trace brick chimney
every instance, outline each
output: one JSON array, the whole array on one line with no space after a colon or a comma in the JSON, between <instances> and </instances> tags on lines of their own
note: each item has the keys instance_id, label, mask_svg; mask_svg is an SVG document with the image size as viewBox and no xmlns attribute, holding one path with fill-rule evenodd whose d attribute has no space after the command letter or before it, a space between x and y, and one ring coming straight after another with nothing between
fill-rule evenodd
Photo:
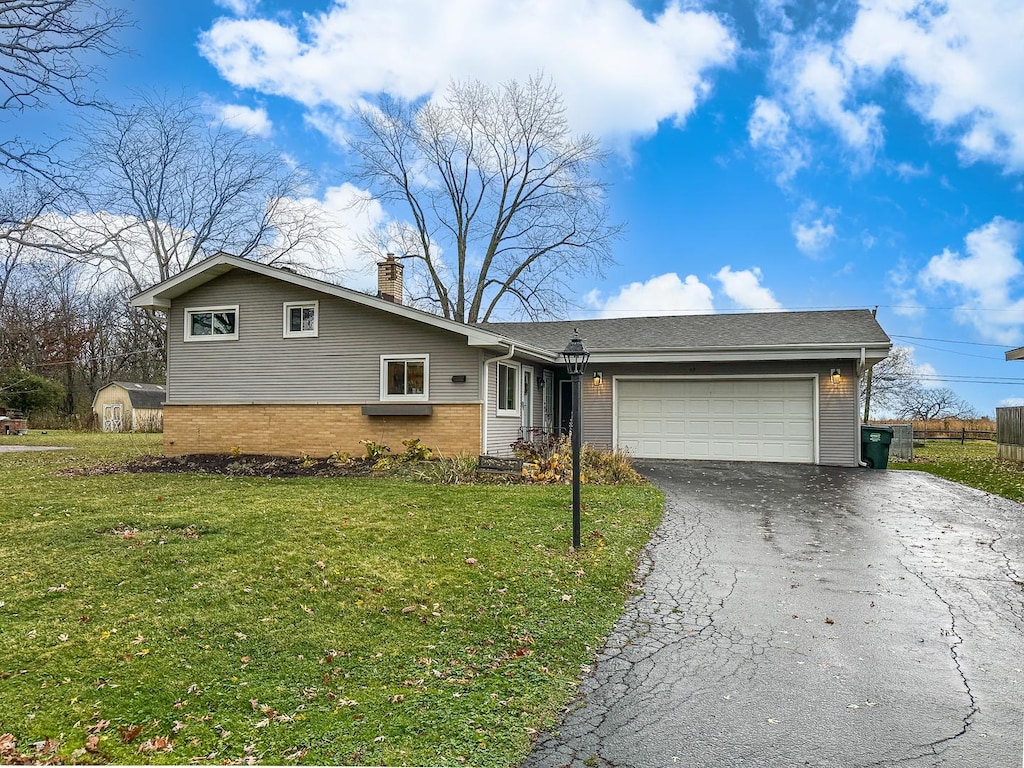
<instances>
[{"instance_id":1,"label":"brick chimney","mask_svg":"<svg viewBox=\"0 0 1024 768\"><path fill-rule=\"evenodd\" d=\"M386 259L378 264L378 297L399 304L403 304L403 275L404 265L397 261L393 253L388 253Z\"/></svg>"}]
</instances>

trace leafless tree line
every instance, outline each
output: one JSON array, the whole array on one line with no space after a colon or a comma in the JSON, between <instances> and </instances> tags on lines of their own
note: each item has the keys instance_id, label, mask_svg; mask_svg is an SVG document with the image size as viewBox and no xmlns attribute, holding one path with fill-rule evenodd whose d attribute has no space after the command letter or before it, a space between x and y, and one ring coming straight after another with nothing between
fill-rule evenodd
<instances>
[{"instance_id":1,"label":"leafless tree line","mask_svg":"<svg viewBox=\"0 0 1024 768\"><path fill-rule=\"evenodd\" d=\"M215 124L195 101L145 98L128 108L91 115L78 153L62 175L59 186L28 174L17 174L0 196L0 368L19 366L61 381L67 390L66 413L81 411L96 389L113 378L159 382L164 373L163 318L129 309L130 296L221 251L266 262L307 269L329 260L330 228L314 208L288 204L304 191L305 175L246 134Z\"/></svg>"}]
</instances>

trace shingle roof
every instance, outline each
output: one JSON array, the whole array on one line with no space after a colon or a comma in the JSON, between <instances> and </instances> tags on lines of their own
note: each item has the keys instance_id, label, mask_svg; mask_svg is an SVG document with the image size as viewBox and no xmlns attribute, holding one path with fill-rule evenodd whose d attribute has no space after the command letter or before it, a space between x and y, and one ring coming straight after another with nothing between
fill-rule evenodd
<instances>
[{"instance_id":1,"label":"shingle roof","mask_svg":"<svg viewBox=\"0 0 1024 768\"><path fill-rule=\"evenodd\" d=\"M119 381L114 381L110 383L119 386L128 392L131 404L134 409L162 409L163 403L166 398L166 390L164 385L144 383Z\"/></svg>"},{"instance_id":2,"label":"shingle roof","mask_svg":"<svg viewBox=\"0 0 1024 768\"><path fill-rule=\"evenodd\" d=\"M704 348L734 348L852 344L889 344L890 340L869 310L828 310L791 312L663 316L540 322L483 323L480 328L556 352L563 349L577 327L590 352L652 350L698 350Z\"/></svg>"}]
</instances>

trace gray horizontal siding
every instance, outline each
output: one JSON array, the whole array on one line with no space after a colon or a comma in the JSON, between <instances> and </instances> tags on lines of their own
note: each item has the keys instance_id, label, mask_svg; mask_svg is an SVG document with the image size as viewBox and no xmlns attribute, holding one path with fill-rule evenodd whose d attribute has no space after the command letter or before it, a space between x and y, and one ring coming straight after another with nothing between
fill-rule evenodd
<instances>
[{"instance_id":1,"label":"gray horizontal siding","mask_svg":"<svg viewBox=\"0 0 1024 768\"><path fill-rule=\"evenodd\" d=\"M173 302L168 325L168 401L175 403L318 403L353 404L380 401L380 355L429 355L429 402L436 403L479 402L479 352L468 347L463 337L391 314L250 273L234 271L201 286ZM220 305L239 305L238 340L184 341L184 309ZM315 338L283 338L283 303L319 300L319 336ZM452 383L452 375L465 375L465 383Z\"/></svg>"},{"instance_id":2,"label":"gray horizontal siding","mask_svg":"<svg viewBox=\"0 0 1024 768\"><path fill-rule=\"evenodd\" d=\"M491 455L502 456L511 454L511 444L523 437L522 420L521 415L497 415L497 362L491 362L487 367L487 406L485 412L487 427L487 445L484 451ZM519 366L521 377L523 364L532 368L533 392L532 425L539 432L543 426L543 406L545 391L537 386L537 378L543 376L544 365L535 361L519 360L514 358L506 362ZM522 392L522 379L518 384ZM554 387L557 391L557 383Z\"/></svg>"},{"instance_id":3,"label":"gray horizontal siding","mask_svg":"<svg viewBox=\"0 0 1024 768\"><path fill-rule=\"evenodd\" d=\"M497 370L498 362L492 362L487 365L487 394L485 416L487 420L487 444L485 448L485 453L496 456L507 456L512 454L511 444L518 440L522 435L521 428L522 424L520 415L497 415ZM509 361L501 361L513 364L520 363L514 359Z\"/></svg>"},{"instance_id":4,"label":"gray horizontal siding","mask_svg":"<svg viewBox=\"0 0 1024 768\"><path fill-rule=\"evenodd\" d=\"M596 448L612 448L613 432L613 376L756 376L814 374L819 375L818 406L818 446L819 462L825 465L856 466L859 452L859 437L857 433L857 381L851 361L781 361L777 362L701 363L672 365L668 364L636 364L624 365L602 364L603 383L598 386L593 383L594 366L583 378L583 440ZM834 387L829 376L832 367L840 367L842 378L840 384Z\"/></svg>"}]
</instances>

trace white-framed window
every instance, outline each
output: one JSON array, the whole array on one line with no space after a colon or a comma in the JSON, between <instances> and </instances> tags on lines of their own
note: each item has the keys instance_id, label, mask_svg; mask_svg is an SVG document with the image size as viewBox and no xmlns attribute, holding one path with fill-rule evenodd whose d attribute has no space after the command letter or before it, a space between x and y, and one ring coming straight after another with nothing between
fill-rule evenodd
<instances>
[{"instance_id":1,"label":"white-framed window","mask_svg":"<svg viewBox=\"0 0 1024 768\"><path fill-rule=\"evenodd\" d=\"M499 363L497 365L497 415L519 416L519 389L518 382L520 370L518 365Z\"/></svg>"},{"instance_id":2,"label":"white-framed window","mask_svg":"<svg viewBox=\"0 0 1024 768\"><path fill-rule=\"evenodd\" d=\"M427 401L429 393L429 355L381 355L381 400L400 401Z\"/></svg>"},{"instance_id":3,"label":"white-framed window","mask_svg":"<svg viewBox=\"0 0 1024 768\"><path fill-rule=\"evenodd\" d=\"M238 306L229 306L186 308L184 314L184 341L238 340Z\"/></svg>"},{"instance_id":4,"label":"white-framed window","mask_svg":"<svg viewBox=\"0 0 1024 768\"><path fill-rule=\"evenodd\" d=\"M283 336L287 338L318 337L319 301L313 301L284 303Z\"/></svg>"}]
</instances>

